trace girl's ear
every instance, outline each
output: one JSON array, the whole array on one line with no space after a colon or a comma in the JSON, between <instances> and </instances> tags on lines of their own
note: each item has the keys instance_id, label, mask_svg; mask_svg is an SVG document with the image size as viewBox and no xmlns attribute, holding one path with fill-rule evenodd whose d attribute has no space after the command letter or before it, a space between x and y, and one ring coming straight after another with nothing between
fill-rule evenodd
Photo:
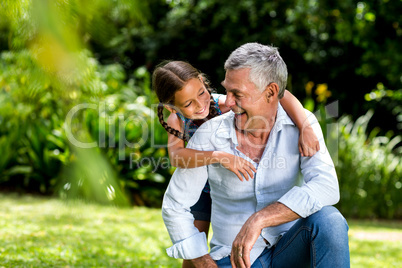
<instances>
[{"instance_id":1,"label":"girl's ear","mask_svg":"<svg viewBox=\"0 0 402 268\"><path fill-rule=\"evenodd\" d=\"M164 108L166 108L169 112L173 113L177 113L177 112L173 107L172 105L166 105L165 103Z\"/></svg>"},{"instance_id":2,"label":"girl's ear","mask_svg":"<svg viewBox=\"0 0 402 268\"><path fill-rule=\"evenodd\" d=\"M203 85L205 84L201 75L199 75L198 78Z\"/></svg>"}]
</instances>

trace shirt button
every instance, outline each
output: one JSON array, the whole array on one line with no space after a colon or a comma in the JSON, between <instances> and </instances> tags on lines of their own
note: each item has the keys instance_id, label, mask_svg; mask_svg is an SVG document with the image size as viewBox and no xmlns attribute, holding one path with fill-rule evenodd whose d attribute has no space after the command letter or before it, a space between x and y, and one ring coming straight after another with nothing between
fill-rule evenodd
<instances>
[{"instance_id":1,"label":"shirt button","mask_svg":"<svg viewBox=\"0 0 402 268\"><path fill-rule=\"evenodd\" d=\"M257 191L258 196L260 193L260 191Z\"/></svg>"}]
</instances>

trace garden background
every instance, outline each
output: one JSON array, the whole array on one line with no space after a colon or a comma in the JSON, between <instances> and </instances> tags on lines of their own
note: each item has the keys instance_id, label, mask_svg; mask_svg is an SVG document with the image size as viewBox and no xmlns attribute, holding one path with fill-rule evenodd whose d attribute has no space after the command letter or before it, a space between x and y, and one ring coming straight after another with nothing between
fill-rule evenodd
<instances>
[{"instance_id":1,"label":"garden background","mask_svg":"<svg viewBox=\"0 0 402 268\"><path fill-rule=\"evenodd\" d=\"M319 119L330 152L334 160L340 184L341 200L337 206L348 219L381 220L393 220L390 226L400 232L402 216L402 153L401 140L402 118L402 23L401 18L402 0L339 1L321 0L297 0L275 1L249 0L239 1L217 0L96 0L90 1L66 0L3 0L0 5L0 185L2 203L10 208L2 211L5 220L14 213L13 205L23 203L33 195L40 200L75 201L106 206L104 210L114 208L129 214L133 206L150 210L134 217L140 222L152 221L165 239L163 245L170 246L159 217L143 215L158 213L164 191L174 170L168 160L166 146L167 135L155 116L157 99L151 87L151 74L156 65L166 59L186 60L206 74L217 92L225 93L220 84L224 77L223 63L232 50L247 42L257 42L277 46L288 67L289 75L288 89ZM13 239L6 235L0 248L0 264L37 265L28 261L30 254L20 258L6 257ZM80 261L65 261L59 265L79 265ZM109 261L87 265L113 266ZM134 260L122 257L126 266ZM44 260L34 254L45 267Z\"/></svg>"}]
</instances>

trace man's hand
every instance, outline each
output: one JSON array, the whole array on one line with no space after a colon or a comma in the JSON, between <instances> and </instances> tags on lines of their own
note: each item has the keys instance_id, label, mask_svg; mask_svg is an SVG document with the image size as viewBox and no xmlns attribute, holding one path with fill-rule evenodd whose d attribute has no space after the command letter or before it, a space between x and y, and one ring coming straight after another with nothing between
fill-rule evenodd
<instances>
[{"instance_id":1,"label":"man's hand","mask_svg":"<svg viewBox=\"0 0 402 268\"><path fill-rule=\"evenodd\" d=\"M209 254L208 254L201 257L191 260L191 263L195 266L193 267L200 268L218 268L218 267L215 262L210 256Z\"/></svg>"},{"instance_id":2,"label":"man's hand","mask_svg":"<svg viewBox=\"0 0 402 268\"><path fill-rule=\"evenodd\" d=\"M232 267L236 268L251 267L250 256L250 252L252 248L257 240L261 232L262 228L258 226L257 213L255 213L247 220L233 242L230 260L231 260Z\"/></svg>"},{"instance_id":3,"label":"man's hand","mask_svg":"<svg viewBox=\"0 0 402 268\"><path fill-rule=\"evenodd\" d=\"M266 227L275 226L298 219L300 216L298 215L283 204L277 202L270 205L250 216L248 220L245 223L236 237L232 245L231 258L230 256L232 267L238 268L251 267L250 258L250 252L261 233L262 229Z\"/></svg>"}]
</instances>

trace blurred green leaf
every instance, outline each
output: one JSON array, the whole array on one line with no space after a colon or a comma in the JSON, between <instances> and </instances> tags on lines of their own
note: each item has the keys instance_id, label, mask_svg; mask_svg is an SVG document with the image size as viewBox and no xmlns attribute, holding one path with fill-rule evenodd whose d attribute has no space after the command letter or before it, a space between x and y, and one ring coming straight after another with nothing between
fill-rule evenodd
<instances>
[{"instance_id":1,"label":"blurred green leaf","mask_svg":"<svg viewBox=\"0 0 402 268\"><path fill-rule=\"evenodd\" d=\"M7 171L7 175L11 175L22 174L28 174L32 173L33 170L31 166L13 166Z\"/></svg>"}]
</instances>

